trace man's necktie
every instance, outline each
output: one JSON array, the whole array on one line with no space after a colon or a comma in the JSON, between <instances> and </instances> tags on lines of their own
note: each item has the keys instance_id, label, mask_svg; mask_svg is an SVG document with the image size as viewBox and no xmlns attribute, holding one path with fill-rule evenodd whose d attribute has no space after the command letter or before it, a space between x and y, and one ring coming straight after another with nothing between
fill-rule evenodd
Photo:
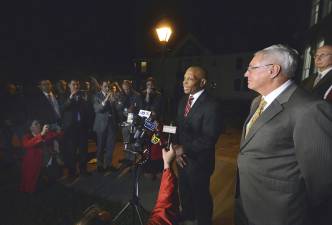
<instances>
[{"instance_id":1,"label":"man's necktie","mask_svg":"<svg viewBox=\"0 0 332 225\"><path fill-rule=\"evenodd\" d=\"M318 84L322 77L322 74L320 73L318 73L314 81L313 87L314 87Z\"/></svg>"},{"instance_id":2,"label":"man's necktie","mask_svg":"<svg viewBox=\"0 0 332 225\"><path fill-rule=\"evenodd\" d=\"M245 137L249 132L249 131L253 125L262 113L264 108L267 103L263 98L262 96L258 107L248 123L247 122Z\"/></svg>"},{"instance_id":3,"label":"man's necktie","mask_svg":"<svg viewBox=\"0 0 332 225\"><path fill-rule=\"evenodd\" d=\"M184 117L187 117L188 114L191 108L191 107L194 97L190 95L187 102L184 113Z\"/></svg>"}]
</instances>

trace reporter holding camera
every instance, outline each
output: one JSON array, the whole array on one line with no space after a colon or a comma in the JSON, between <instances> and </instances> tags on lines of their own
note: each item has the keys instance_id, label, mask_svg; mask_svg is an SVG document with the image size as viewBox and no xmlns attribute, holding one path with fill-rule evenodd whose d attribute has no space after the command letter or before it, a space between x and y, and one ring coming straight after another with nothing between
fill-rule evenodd
<instances>
[{"instance_id":1,"label":"reporter holding camera","mask_svg":"<svg viewBox=\"0 0 332 225\"><path fill-rule=\"evenodd\" d=\"M21 177L20 192L32 193L36 191L38 181L42 170L46 165L50 163L50 158L48 150L52 149L52 145L54 140L59 137L63 135L59 128L57 131L49 130L49 125L41 125L38 120L34 120L28 123L28 130L29 130L23 139L23 147L26 152L22 159Z\"/></svg>"}]
</instances>

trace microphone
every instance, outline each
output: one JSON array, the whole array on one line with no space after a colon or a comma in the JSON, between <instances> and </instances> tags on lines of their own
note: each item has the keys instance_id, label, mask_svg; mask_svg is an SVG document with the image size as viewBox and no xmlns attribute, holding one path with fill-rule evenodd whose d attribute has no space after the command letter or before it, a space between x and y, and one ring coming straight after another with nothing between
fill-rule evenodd
<instances>
[{"instance_id":1,"label":"microphone","mask_svg":"<svg viewBox=\"0 0 332 225\"><path fill-rule=\"evenodd\" d=\"M167 143L166 145L166 149L168 150L170 149L171 141L171 135L176 133L176 131L177 127L172 125L174 124L172 123L168 126L169 125L164 125L163 128L162 132L167 133L168 133Z\"/></svg>"},{"instance_id":2,"label":"microphone","mask_svg":"<svg viewBox=\"0 0 332 225\"><path fill-rule=\"evenodd\" d=\"M157 127L157 122L152 120L151 118L147 118L144 123L144 127L147 129L151 131L155 131Z\"/></svg>"}]
</instances>

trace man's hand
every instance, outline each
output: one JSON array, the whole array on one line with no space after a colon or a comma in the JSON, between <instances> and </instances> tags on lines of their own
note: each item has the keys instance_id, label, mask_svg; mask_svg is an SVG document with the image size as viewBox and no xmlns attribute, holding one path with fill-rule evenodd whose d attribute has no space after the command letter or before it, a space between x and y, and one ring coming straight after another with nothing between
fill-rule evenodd
<instances>
[{"instance_id":1,"label":"man's hand","mask_svg":"<svg viewBox=\"0 0 332 225\"><path fill-rule=\"evenodd\" d=\"M106 96L102 103L103 107L107 102L108 101L109 101L111 97L111 94L113 93L109 92Z\"/></svg>"},{"instance_id":2,"label":"man's hand","mask_svg":"<svg viewBox=\"0 0 332 225\"><path fill-rule=\"evenodd\" d=\"M164 164L164 169L170 168L171 166L171 164L174 159L176 155L174 149L171 147L167 152L165 148L163 150L162 148L162 153Z\"/></svg>"},{"instance_id":3,"label":"man's hand","mask_svg":"<svg viewBox=\"0 0 332 225\"><path fill-rule=\"evenodd\" d=\"M44 125L42 129L41 134L43 137L46 133L47 135L48 130L49 132L49 127L46 123L46 125Z\"/></svg>"},{"instance_id":4,"label":"man's hand","mask_svg":"<svg viewBox=\"0 0 332 225\"><path fill-rule=\"evenodd\" d=\"M176 160L178 165L182 168L184 168L186 165L186 154L185 156L184 151L182 145L172 145L172 147L175 151L176 155Z\"/></svg>"},{"instance_id":5,"label":"man's hand","mask_svg":"<svg viewBox=\"0 0 332 225\"><path fill-rule=\"evenodd\" d=\"M72 97L75 96L78 92L78 90L75 90L71 92L70 98L74 98Z\"/></svg>"}]
</instances>

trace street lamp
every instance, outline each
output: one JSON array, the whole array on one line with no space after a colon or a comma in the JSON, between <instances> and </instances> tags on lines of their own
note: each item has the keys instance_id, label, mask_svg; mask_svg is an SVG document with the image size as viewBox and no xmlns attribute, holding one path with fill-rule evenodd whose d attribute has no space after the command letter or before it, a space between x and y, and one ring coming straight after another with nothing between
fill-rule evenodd
<instances>
[{"instance_id":1,"label":"street lamp","mask_svg":"<svg viewBox=\"0 0 332 225\"><path fill-rule=\"evenodd\" d=\"M168 41L172 33L172 29L168 26L160 26L162 27L157 27L156 30L158 37L159 41L164 44L166 44Z\"/></svg>"},{"instance_id":2,"label":"street lamp","mask_svg":"<svg viewBox=\"0 0 332 225\"><path fill-rule=\"evenodd\" d=\"M162 46L162 51L163 55L164 55L167 49L167 44L172 34L172 29L171 27L166 20L163 20L157 25L156 30L155 28L159 40Z\"/></svg>"}]
</instances>

